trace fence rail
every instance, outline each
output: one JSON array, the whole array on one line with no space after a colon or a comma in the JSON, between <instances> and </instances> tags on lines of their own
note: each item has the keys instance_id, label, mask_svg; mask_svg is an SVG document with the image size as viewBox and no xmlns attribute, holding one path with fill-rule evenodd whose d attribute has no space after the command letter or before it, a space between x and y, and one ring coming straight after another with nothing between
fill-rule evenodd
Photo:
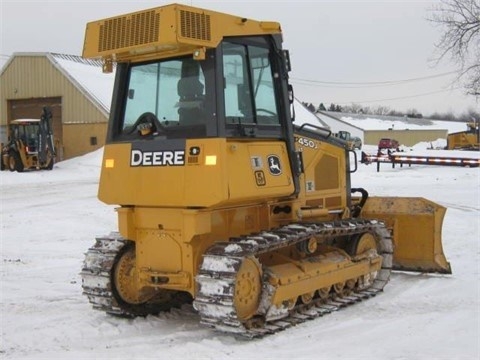
<instances>
[{"instance_id":1,"label":"fence rail","mask_svg":"<svg viewBox=\"0 0 480 360\"><path fill-rule=\"evenodd\" d=\"M432 154L421 154L413 152L409 153L402 152L369 154L362 152L361 163L366 164L377 163L377 173L380 169L380 163L391 163L393 168L398 164L402 167L404 165L415 165L413 164L426 165L447 166L480 167L480 152L464 152L460 152L456 151L454 155L450 155L444 151L436 153L436 150L431 150Z\"/></svg>"}]
</instances>

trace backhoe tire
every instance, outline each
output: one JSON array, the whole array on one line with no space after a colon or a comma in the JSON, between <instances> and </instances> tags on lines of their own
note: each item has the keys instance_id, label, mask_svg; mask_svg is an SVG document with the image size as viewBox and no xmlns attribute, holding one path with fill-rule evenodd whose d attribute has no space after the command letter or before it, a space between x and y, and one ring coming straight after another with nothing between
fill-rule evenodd
<instances>
[{"instance_id":1,"label":"backhoe tire","mask_svg":"<svg viewBox=\"0 0 480 360\"><path fill-rule=\"evenodd\" d=\"M10 151L9 156L8 163L9 161L9 167L10 171L24 172L24 166L22 162L19 154L15 151Z\"/></svg>"}]
</instances>

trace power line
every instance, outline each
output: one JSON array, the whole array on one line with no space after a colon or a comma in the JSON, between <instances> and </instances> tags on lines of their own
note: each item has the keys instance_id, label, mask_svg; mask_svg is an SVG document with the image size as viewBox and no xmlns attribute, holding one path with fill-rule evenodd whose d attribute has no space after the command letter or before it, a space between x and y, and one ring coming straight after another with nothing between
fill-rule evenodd
<instances>
[{"instance_id":1,"label":"power line","mask_svg":"<svg viewBox=\"0 0 480 360\"><path fill-rule=\"evenodd\" d=\"M439 93L460 89L460 87L455 87L457 88L454 88L423 93L412 95L400 97L388 98L373 100L353 101L344 102L340 102L338 103L339 105L346 104L350 104L355 103L359 104L377 102L390 101L406 99L420 97L426 96Z\"/></svg>"},{"instance_id":2,"label":"power line","mask_svg":"<svg viewBox=\"0 0 480 360\"><path fill-rule=\"evenodd\" d=\"M379 81L369 82L352 82L330 81L313 80L309 79L291 78L292 82L297 82L303 85L323 87L348 88L352 88L373 87L385 86L400 85L412 82L423 81L446 76L451 75L457 73L457 71L452 71L444 73L420 77L406 79L396 80Z\"/></svg>"}]
</instances>

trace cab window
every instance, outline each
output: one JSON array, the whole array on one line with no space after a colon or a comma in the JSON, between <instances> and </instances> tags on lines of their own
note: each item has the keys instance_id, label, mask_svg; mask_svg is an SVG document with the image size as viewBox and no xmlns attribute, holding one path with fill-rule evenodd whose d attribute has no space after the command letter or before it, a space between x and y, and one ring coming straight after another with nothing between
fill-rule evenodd
<instances>
[{"instance_id":1,"label":"cab window","mask_svg":"<svg viewBox=\"0 0 480 360\"><path fill-rule=\"evenodd\" d=\"M280 125L276 102L272 68L269 57L269 47L246 44L242 44L225 41L222 46L223 56L224 89L225 109L225 120L227 126L235 124L240 125L254 124L255 125Z\"/></svg>"},{"instance_id":2,"label":"cab window","mask_svg":"<svg viewBox=\"0 0 480 360\"><path fill-rule=\"evenodd\" d=\"M197 137L206 135L206 123L209 118L205 103L206 94L205 77L201 62L190 57L165 60L158 62L131 66L128 79L128 89L126 93L125 107L121 132L123 136L160 135L167 137Z\"/></svg>"}]
</instances>

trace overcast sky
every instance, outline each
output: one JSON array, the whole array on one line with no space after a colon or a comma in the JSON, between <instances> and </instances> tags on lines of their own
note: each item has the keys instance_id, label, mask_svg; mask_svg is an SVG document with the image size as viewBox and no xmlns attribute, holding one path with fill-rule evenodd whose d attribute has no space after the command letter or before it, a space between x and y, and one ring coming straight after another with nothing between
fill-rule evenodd
<instances>
[{"instance_id":1,"label":"overcast sky","mask_svg":"<svg viewBox=\"0 0 480 360\"><path fill-rule=\"evenodd\" d=\"M290 50L292 64L291 81L298 99L318 106L321 102L327 105L331 103L348 104L356 103L374 107L380 105L388 106L393 109L405 111L413 108L427 116L435 111L462 113L470 108L478 110L480 103L474 97L464 96L459 84L454 82L456 66L445 61L436 66L432 60L435 56L435 44L441 35L441 29L426 20L430 16L432 7L440 2L411 0L398 1L388 0L367 1L357 0L315 1L249 0L239 1L229 0L207 1L200 0L184 1L179 0L175 2L196 6L258 20L271 20L280 22L284 33L284 46ZM0 0L0 65L15 52L51 52L81 55L86 22L168 4L174 1L98 0L62 0L48 1Z\"/></svg>"}]
</instances>

